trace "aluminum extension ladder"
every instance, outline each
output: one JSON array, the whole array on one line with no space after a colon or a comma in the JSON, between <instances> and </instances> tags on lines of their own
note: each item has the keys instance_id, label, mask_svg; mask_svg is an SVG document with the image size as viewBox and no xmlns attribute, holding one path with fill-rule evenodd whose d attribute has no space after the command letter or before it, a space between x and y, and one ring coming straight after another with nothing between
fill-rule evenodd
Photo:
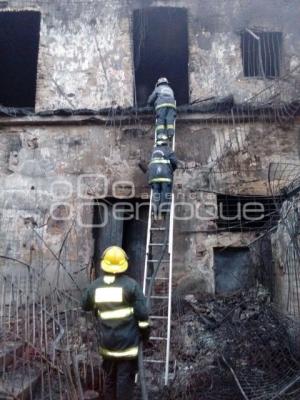
<instances>
[{"instance_id":1,"label":"aluminum extension ladder","mask_svg":"<svg viewBox=\"0 0 300 400\"><path fill-rule=\"evenodd\" d=\"M151 189L147 232L146 249L143 288L144 294L150 298L150 310L151 334L148 347L144 350L144 358L145 370L152 363L151 372L163 379L164 385L168 385L170 364L171 313L172 293L172 283L173 233L174 203L174 192L171 193L170 205L170 209L165 219L159 220L154 219L152 213L152 206L153 194ZM172 143L172 150L175 151L175 128ZM153 279L156 269L157 273Z\"/></svg>"}]
</instances>

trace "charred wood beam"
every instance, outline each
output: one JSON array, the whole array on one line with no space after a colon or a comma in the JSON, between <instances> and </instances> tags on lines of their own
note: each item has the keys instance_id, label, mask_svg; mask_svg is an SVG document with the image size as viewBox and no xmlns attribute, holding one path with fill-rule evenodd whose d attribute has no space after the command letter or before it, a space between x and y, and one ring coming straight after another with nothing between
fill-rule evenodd
<instances>
[{"instance_id":1,"label":"charred wood beam","mask_svg":"<svg viewBox=\"0 0 300 400\"><path fill-rule=\"evenodd\" d=\"M132 125L137 123L142 124L153 124L153 115L141 115L137 117L128 117L130 116L110 118L73 116L67 117L51 117L47 118L38 116L29 118L28 117L8 118L0 118L0 127L19 126L72 126L89 125L110 126L114 123L122 124L122 126L128 125ZM216 114L206 114L202 115L193 114L185 115L187 114L178 116L177 121L177 125L190 124L233 124L232 116ZM295 119L291 118L285 119L282 116L281 121L274 115L262 116L249 116L240 114L234 117L234 124L245 123L278 123L282 122L287 123L293 123Z\"/></svg>"},{"instance_id":2,"label":"charred wood beam","mask_svg":"<svg viewBox=\"0 0 300 400\"><path fill-rule=\"evenodd\" d=\"M255 102L235 103L233 96L230 95L222 98L216 97L212 97L205 99L197 99L189 104L178 106L177 109L179 114L188 114L192 113L230 115L232 111L236 114L242 114L246 116L251 116L264 114L265 115L284 115L287 109L293 110L293 115L300 115L300 102L298 98L291 101L277 104L273 104L270 98L268 102ZM0 105L0 118L11 118L28 117L32 118L41 117L45 118L56 117L69 117L80 116L91 117L104 116L112 119L118 117L128 117L133 118L139 116L144 116L149 115L153 118L153 109L150 107L129 107L123 108L118 106L99 109L77 108L79 109L69 108L47 110L36 112L32 109L28 108L16 108L4 107Z\"/></svg>"}]
</instances>

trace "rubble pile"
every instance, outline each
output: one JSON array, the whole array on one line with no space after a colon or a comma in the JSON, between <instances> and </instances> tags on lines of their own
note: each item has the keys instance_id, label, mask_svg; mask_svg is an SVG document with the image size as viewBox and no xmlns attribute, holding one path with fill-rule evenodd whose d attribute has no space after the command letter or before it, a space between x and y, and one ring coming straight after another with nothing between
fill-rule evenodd
<instances>
[{"instance_id":1,"label":"rubble pile","mask_svg":"<svg viewBox=\"0 0 300 400\"><path fill-rule=\"evenodd\" d=\"M228 296L213 296L197 294L186 295L183 299L175 301L174 310L181 310L173 320L172 349L174 368L174 380L167 393L161 394L161 398L167 399L196 400L237 400L244 399L253 400L257 399L268 400L280 394L277 398L300 399L300 393L295 388L295 384L300 373L300 365L291 353L289 338L284 322L272 307L268 291L260 286L246 291L241 291ZM296 395L288 395L289 391L294 391Z\"/></svg>"}]
</instances>

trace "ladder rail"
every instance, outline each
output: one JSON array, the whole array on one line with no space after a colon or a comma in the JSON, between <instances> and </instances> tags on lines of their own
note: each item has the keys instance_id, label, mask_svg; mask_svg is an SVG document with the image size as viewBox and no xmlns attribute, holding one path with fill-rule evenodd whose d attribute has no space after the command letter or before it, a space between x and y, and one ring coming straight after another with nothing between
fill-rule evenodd
<instances>
[{"instance_id":1,"label":"ladder rail","mask_svg":"<svg viewBox=\"0 0 300 400\"><path fill-rule=\"evenodd\" d=\"M169 271L168 294L169 295L168 302L168 308L167 337L166 354L165 375L165 386L168 386L169 375L170 351L171 331L172 303L172 289L173 267L173 241L174 219L175 199L174 195L173 188L172 186L171 204L170 207L169 230L168 250L169 254ZM175 151L175 141L176 123L174 120L174 134L172 142L172 150Z\"/></svg>"},{"instance_id":2,"label":"ladder rail","mask_svg":"<svg viewBox=\"0 0 300 400\"><path fill-rule=\"evenodd\" d=\"M152 206L153 192L151 188L150 195L149 203L148 222L147 230L146 245L146 252L145 259L144 272L143 287L143 291L146 296L146 288L148 271L149 251L150 246L149 246L151 238L151 234L152 210Z\"/></svg>"},{"instance_id":3,"label":"ladder rail","mask_svg":"<svg viewBox=\"0 0 300 400\"><path fill-rule=\"evenodd\" d=\"M169 263L169 271L168 294L168 311L167 334L166 357L165 374L165 386L169 385L168 384L169 376L170 350L171 328L172 304L172 287L173 265L173 238L174 216L174 194L172 191L171 205L170 209L169 230L169 258L170 262Z\"/></svg>"},{"instance_id":4,"label":"ladder rail","mask_svg":"<svg viewBox=\"0 0 300 400\"><path fill-rule=\"evenodd\" d=\"M176 123L174 120L174 134L172 140L172 150L175 151L175 135Z\"/></svg>"},{"instance_id":5,"label":"ladder rail","mask_svg":"<svg viewBox=\"0 0 300 400\"><path fill-rule=\"evenodd\" d=\"M165 372L165 386L168 386L169 375L170 351L171 331L172 303L172 289L173 267L173 238L174 222L174 218L175 200L173 188L173 181L172 184L172 190L170 210L169 227L169 238L168 242L169 249L168 247L169 257L169 271L168 294L169 295L168 302L168 311L167 334L166 357ZM174 122L174 133L172 141L172 150L175 151L175 145L176 123L176 119Z\"/></svg>"},{"instance_id":6,"label":"ladder rail","mask_svg":"<svg viewBox=\"0 0 300 400\"><path fill-rule=\"evenodd\" d=\"M174 134L172 140L172 150L175 151L175 143L176 127L176 117L174 120ZM175 102L175 106L177 106L176 100Z\"/></svg>"}]
</instances>

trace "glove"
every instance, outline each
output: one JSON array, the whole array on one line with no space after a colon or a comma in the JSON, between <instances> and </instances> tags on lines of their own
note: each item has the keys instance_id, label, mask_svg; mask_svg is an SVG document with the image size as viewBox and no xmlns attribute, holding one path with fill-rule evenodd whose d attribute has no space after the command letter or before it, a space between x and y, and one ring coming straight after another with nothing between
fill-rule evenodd
<instances>
[{"instance_id":1,"label":"glove","mask_svg":"<svg viewBox=\"0 0 300 400\"><path fill-rule=\"evenodd\" d=\"M139 328L141 340L145 343L148 342L150 335L150 326L148 323L148 325L144 327L140 327L142 326L140 325L145 323L139 323L140 328Z\"/></svg>"}]
</instances>

